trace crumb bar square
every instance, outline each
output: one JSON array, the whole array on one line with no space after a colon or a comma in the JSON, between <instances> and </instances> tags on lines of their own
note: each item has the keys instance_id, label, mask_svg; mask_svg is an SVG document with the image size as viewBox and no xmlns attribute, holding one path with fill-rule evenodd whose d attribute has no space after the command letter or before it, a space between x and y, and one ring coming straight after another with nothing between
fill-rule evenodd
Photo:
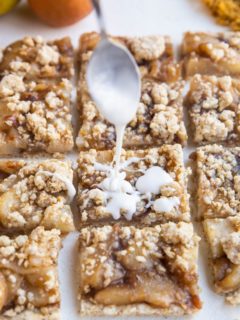
<instances>
[{"instance_id":1,"label":"crumb bar square","mask_svg":"<svg viewBox=\"0 0 240 320\"><path fill-rule=\"evenodd\" d=\"M184 73L185 77L193 76L194 74L223 75L229 75L239 77L240 75L240 32L222 32L214 34L201 32L188 32L184 34L181 51L184 62Z\"/></svg>"},{"instance_id":2,"label":"crumb bar square","mask_svg":"<svg viewBox=\"0 0 240 320\"><path fill-rule=\"evenodd\" d=\"M87 152L80 152L78 163L78 195L77 200L79 211L81 218L81 225L104 224L111 224L118 220L127 224L136 222L142 224L147 225L158 222L173 221L190 221L190 215L188 199L188 194L186 188L186 173L184 167L182 149L180 145L164 145L164 147L141 150L133 150L123 151L121 159L120 170L121 177L126 179L123 185L127 187L121 195L121 199L118 198L118 191L109 194L106 190L104 179L108 176L114 162L114 151L97 151L92 149ZM140 185L143 180L147 179L150 185L155 185L153 191L145 190L145 186ZM160 177L153 183L154 175L151 171L157 169L160 173ZM119 207L117 211L114 204L117 201ZM135 199L135 206L131 203Z\"/></svg>"},{"instance_id":3,"label":"crumb bar square","mask_svg":"<svg viewBox=\"0 0 240 320\"><path fill-rule=\"evenodd\" d=\"M70 207L70 203L74 195L75 190L72 183L73 177L73 171L71 168L71 163L68 161L55 160L51 159L38 161L36 160L27 161L23 160L16 160L2 159L0 162L0 232L5 233L13 233L28 232L40 225L46 229L50 229L54 228L58 229L63 233L67 233L74 230L73 216Z\"/></svg>"},{"instance_id":4,"label":"crumb bar square","mask_svg":"<svg viewBox=\"0 0 240 320\"><path fill-rule=\"evenodd\" d=\"M183 102L182 93L184 85L181 81L169 84L165 83L159 83L153 80L147 79L142 80L141 98L135 118L127 125L125 132L123 144L124 148L143 148L147 146L158 146L166 143L170 144L179 143L185 146L187 138L187 134L183 120ZM112 149L115 145L116 136L114 126L110 123L101 115L96 106L89 96L86 96L84 103L82 96L81 115L81 127L76 142L79 149L83 149L92 148L100 150Z\"/></svg>"},{"instance_id":5,"label":"crumb bar square","mask_svg":"<svg viewBox=\"0 0 240 320\"><path fill-rule=\"evenodd\" d=\"M0 235L0 320L6 320L10 319L17 320L35 319L40 320L56 320L60 318L60 302L57 263L58 254L61 246L61 240L58 230L54 229L47 231L42 227L38 227L32 231L29 235L19 235L15 237L9 237L4 235Z\"/></svg>"},{"instance_id":6,"label":"crumb bar square","mask_svg":"<svg viewBox=\"0 0 240 320\"><path fill-rule=\"evenodd\" d=\"M177 223L169 222L153 227L138 228L134 226L118 226L120 225L97 227L90 227L82 229L79 239L79 259L80 297L80 309L81 315L113 315L171 315L178 316L184 314L191 314L201 308L201 303L198 295L197 252L199 238L194 234L192 224L183 222Z\"/></svg>"},{"instance_id":7,"label":"crumb bar square","mask_svg":"<svg viewBox=\"0 0 240 320\"><path fill-rule=\"evenodd\" d=\"M232 304L240 304L240 279L239 275L240 271L240 216L239 215L232 217L228 217L224 219L208 219L204 220L203 225L205 234L210 247L211 255L211 263L213 275L213 280L216 292L219 293L224 294L226 301Z\"/></svg>"},{"instance_id":8,"label":"crumb bar square","mask_svg":"<svg viewBox=\"0 0 240 320\"><path fill-rule=\"evenodd\" d=\"M240 174L239 176L240 168L240 147L230 148L225 148L219 145L209 145L197 149L195 154L197 166L198 183L197 188L199 218L222 218L230 216L236 216L240 211Z\"/></svg>"},{"instance_id":9,"label":"crumb bar square","mask_svg":"<svg viewBox=\"0 0 240 320\"><path fill-rule=\"evenodd\" d=\"M190 89L186 98L186 104L189 110L190 120L193 133L193 141L198 144L217 143L222 143L230 145L238 145L240 142L240 80L232 79L228 76L220 77L195 75L190 82Z\"/></svg>"},{"instance_id":10,"label":"crumb bar square","mask_svg":"<svg viewBox=\"0 0 240 320\"><path fill-rule=\"evenodd\" d=\"M71 78L73 74L73 55L74 53L70 38L68 37L52 41L46 41L39 37L30 37L28 36L7 46L1 53L0 64L0 78L9 73L15 73L22 76L26 79L30 80L34 80L42 78L51 80L52 79Z\"/></svg>"},{"instance_id":11,"label":"crumb bar square","mask_svg":"<svg viewBox=\"0 0 240 320\"><path fill-rule=\"evenodd\" d=\"M179 65L173 62L172 45L168 37L152 36L153 37L131 38L124 38L118 37L113 40L118 41L128 48L132 53L140 69L142 76L141 100L139 106L136 116L128 125L125 132L124 143L124 148L141 148L145 146L153 146L160 145L164 143L179 143L183 145L186 143L187 137L186 131L183 120L183 103L182 94L184 83L179 81ZM82 35L80 43L80 70L78 94L81 127L76 142L79 149L82 150L92 148L102 150L111 149L115 144L115 132L114 128L98 111L94 103L89 94L85 77L87 65L93 51L99 40L99 35L95 33ZM171 77L165 74L165 71L154 71L153 64L157 63L162 68L168 68L174 71ZM160 80L170 82L161 84Z\"/></svg>"},{"instance_id":12,"label":"crumb bar square","mask_svg":"<svg viewBox=\"0 0 240 320\"><path fill-rule=\"evenodd\" d=\"M15 74L7 74L0 81L0 154L15 154L23 151L32 152L45 152L50 153L70 151L73 147L73 132L71 120L72 118L70 109L72 86L69 80L64 79L50 83L43 81L32 81L28 82L24 81L23 77Z\"/></svg>"}]
</instances>

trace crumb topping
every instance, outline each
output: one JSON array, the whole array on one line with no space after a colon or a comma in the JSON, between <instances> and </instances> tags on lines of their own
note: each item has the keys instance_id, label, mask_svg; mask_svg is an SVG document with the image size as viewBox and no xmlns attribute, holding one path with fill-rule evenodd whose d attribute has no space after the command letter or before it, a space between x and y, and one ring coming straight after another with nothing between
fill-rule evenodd
<instances>
[{"instance_id":1,"label":"crumb topping","mask_svg":"<svg viewBox=\"0 0 240 320\"><path fill-rule=\"evenodd\" d=\"M53 47L46 44L39 49L39 50L37 54L37 62L38 62L42 65L54 64L58 64L60 56L60 55L56 46L53 46Z\"/></svg>"},{"instance_id":2,"label":"crumb topping","mask_svg":"<svg viewBox=\"0 0 240 320\"><path fill-rule=\"evenodd\" d=\"M137 38L133 38L129 41L131 50L133 53L135 57L138 62L145 61L143 60L149 61L160 58L160 56L164 53L165 49L165 42L164 37L158 36L144 36L146 37Z\"/></svg>"},{"instance_id":3,"label":"crumb topping","mask_svg":"<svg viewBox=\"0 0 240 320\"><path fill-rule=\"evenodd\" d=\"M219 142L227 141L229 143L238 141L240 138L240 131L238 115L240 111L240 82L237 80L233 80L228 76L218 78L214 76L205 76L195 75L191 81L190 88L187 98L187 102L192 123L191 123L194 130L194 139L196 143Z\"/></svg>"},{"instance_id":4,"label":"crumb topping","mask_svg":"<svg viewBox=\"0 0 240 320\"><path fill-rule=\"evenodd\" d=\"M3 77L0 82L0 97L7 97L13 95L17 93L21 93L21 92L25 91L25 85L21 76L16 75L12 74L10 74Z\"/></svg>"}]
</instances>

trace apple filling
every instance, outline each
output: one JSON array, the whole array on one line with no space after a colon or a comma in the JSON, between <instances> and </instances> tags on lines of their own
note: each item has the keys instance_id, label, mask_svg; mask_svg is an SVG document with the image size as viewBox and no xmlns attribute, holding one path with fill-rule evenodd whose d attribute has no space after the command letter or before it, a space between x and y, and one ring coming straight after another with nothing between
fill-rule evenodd
<instances>
[{"instance_id":1,"label":"apple filling","mask_svg":"<svg viewBox=\"0 0 240 320\"><path fill-rule=\"evenodd\" d=\"M81 299L90 301L91 303L106 306L120 306L132 304L146 304L154 308L170 308L175 305L181 308L187 313L191 310L198 309L202 306L198 297L197 274L195 257L198 239L193 233L192 226L187 223L181 222L177 224L169 223L154 227L148 227L141 229L133 227L108 226L100 228L89 228L83 229L79 239L80 287ZM189 236L184 236L186 231Z\"/></svg>"}]
</instances>

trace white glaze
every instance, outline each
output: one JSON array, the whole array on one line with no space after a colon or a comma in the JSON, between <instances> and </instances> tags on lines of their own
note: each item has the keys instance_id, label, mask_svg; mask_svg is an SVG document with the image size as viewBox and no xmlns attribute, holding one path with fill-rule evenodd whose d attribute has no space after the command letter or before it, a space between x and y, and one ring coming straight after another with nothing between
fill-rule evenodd
<instances>
[{"instance_id":1,"label":"white glaze","mask_svg":"<svg viewBox=\"0 0 240 320\"><path fill-rule=\"evenodd\" d=\"M160 167L158 166L154 166L148 169L147 169L143 176L139 177L136 183L136 187L138 191L142 193L142 194L147 193L159 194L161 186L174 182L171 176L164 170Z\"/></svg>"},{"instance_id":2,"label":"white glaze","mask_svg":"<svg viewBox=\"0 0 240 320\"><path fill-rule=\"evenodd\" d=\"M179 197L161 197L153 202L151 199L153 194L159 194L162 186L173 182L173 180L169 174L159 166L154 166L146 170L146 172L140 177L138 179L135 186L132 186L126 179L126 173L119 171L118 176L115 176L115 169L109 166L103 165L104 166L99 165L95 166L100 170L101 168L109 172L108 176L97 186L104 192L104 197L106 204L106 210L111 213L113 218L116 220L120 218L122 209L124 211L126 219L131 220L137 209L137 203L142 200L147 200L146 209L153 205L153 209L157 212L170 212L181 203ZM132 158L130 162L129 159L124 163L138 162L137 158ZM122 163L119 168L126 167Z\"/></svg>"},{"instance_id":3,"label":"white glaze","mask_svg":"<svg viewBox=\"0 0 240 320\"><path fill-rule=\"evenodd\" d=\"M170 198L165 197L161 197L161 198L155 200L153 204L153 209L157 212L159 213L164 212L168 213L172 211L175 207L178 207L180 203L180 199L177 197L168 197Z\"/></svg>"},{"instance_id":4,"label":"white glaze","mask_svg":"<svg viewBox=\"0 0 240 320\"><path fill-rule=\"evenodd\" d=\"M66 185L68 196L69 201L70 203L73 199L76 193L75 187L74 186L70 179L66 178L66 177L55 172L52 172L43 170L39 170L36 174L55 177L61 181Z\"/></svg>"}]
</instances>

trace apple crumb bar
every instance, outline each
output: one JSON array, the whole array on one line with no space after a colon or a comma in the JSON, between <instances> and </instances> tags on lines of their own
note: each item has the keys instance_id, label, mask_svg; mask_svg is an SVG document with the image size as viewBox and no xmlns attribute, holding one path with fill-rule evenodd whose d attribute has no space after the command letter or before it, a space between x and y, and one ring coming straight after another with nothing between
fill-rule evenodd
<instances>
[{"instance_id":1,"label":"apple crumb bar","mask_svg":"<svg viewBox=\"0 0 240 320\"><path fill-rule=\"evenodd\" d=\"M190 221L190 215L186 185L187 174L184 168L182 149L180 145L163 145L162 147L142 150L130 150L122 152L120 170L121 176L123 174L128 185L118 212L117 218L111 210L117 194L107 194L103 181L109 175L113 161L114 151L97 151L93 149L85 152L80 152L78 163L78 195L77 200L79 211L81 218L81 225L104 224L112 224L118 220L125 223L135 222L146 225L168 221ZM149 173L148 179L153 179L153 176L147 170L158 166L164 173L160 177L156 191L148 192L139 188L139 181ZM133 193L138 196L135 209L129 204ZM167 180L163 183L162 178ZM130 218L129 211L131 212Z\"/></svg>"},{"instance_id":2,"label":"apple crumb bar","mask_svg":"<svg viewBox=\"0 0 240 320\"><path fill-rule=\"evenodd\" d=\"M213 34L201 32L186 32L183 38L181 52L184 62L184 73L185 77L193 76L194 74L225 75L229 75L239 77L240 75L240 32L222 32Z\"/></svg>"},{"instance_id":3,"label":"apple crumb bar","mask_svg":"<svg viewBox=\"0 0 240 320\"><path fill-rule=\"evenodd\" d=\"M187 138L187 134L183 120L183 102L182 93L184 85L181 81L169 84L157 82L151 79L142 79L141 97L138 109L135 118L127 125L124 136L123 146L126 148L142 148L148 146L158 146L166 143L170 144L179 143L185 146ZM95 104L87 94L80 97L81 101L80 117L81 127L76 142L79 149L83 149L94 148L100 150L112 149L115 145L116 136L114 126L103 117L98 110Z\"/></svg>"},{"instance_id":4,"label":"apple crumb bar","mask_svg":"<svg viewBox=\"0 0 240 320\"><path fill-rule=\"evenodd\" d=\"M178 143L185 144L187 137L183 121L182 93L183 87L183 82L179 81L180 75L180 65L174 62L172 45L170 41L169 37L157 36L148 36L150 37L133 38L115 37L113 41L118 41L130 50L139 66L142 77L141 99L136 116L128 125L125 132L124 143L124 148L140 148L144 146L160 145L164 143ZM81 127L76 142L79 149L84 149L93 148L103 150L112 148L115 144L115 132L114 127L101 116L96 107L89 94L86 81L86 70L89 59L100 38L97 33L87 33L82 36L80 40L80 50L79 54L80 68L78 95ZM174 82L172 83L162 83L159 81Z\"/></svg>"},{"instance_id":5,"label":"apple crumb bar","mask_svg":"<svg viewBox=\"0 0 240 320\"><path fill-rule=\"evenodd\" d=\"M240 217L239 214L237 216L224 218L209 219L205 219L203 223L204 231L210 248L211 256L211 263L213 275L214 286L217 293L224 294L226 301L233 305L240 304L240 276L239 278L240 270Z\"/></svg>"},{"instance_id":6,"label":"apple crumb bar","mask_svg":"<svg viewBox=\"0 0 240 320\"><path fill-rule=\"evenodd\" d=\"M191 125L193 133L193 139L196 144L218 143L222 143L232 145L236 145L240 143L240 81L227 76L220 77L195 75L190 82L190 88L186 98L186 104L189 110Z\"/></svg>"},{"instance_id":7,"label":"apple crumb bar","mask_svg":"<svg viewBox=\"0 0 240 320\"><path fill-rule=\"evenodd\" d=\"M230 148L225 148L219 145L209 145L197 149L195 155L197 168L198 182L197 190L198 206L199 217L204 219L209 218L222 218L230 216L236 216L240 211L240 177L239 173L240 169L240 147Z\"/></svg>"},{"instance_id":8,"label":"apple crumb bar","mask_svg":"<svg viewBox=\"0 0 240 320\"><path fill-rule=\"evenodd\" d=\"M59 306L60 302L57 263L58 254L61 246L61 240L58 230L54 229L47 231L42 227L37 227L28 235L20 235L12 237L4 235L0 235L0 320L7 320L11 319L16 320L36 319L37 320L58 320L60 317L60 310Z\"/></svg>"},{"instance_id":9,"label":"apple crumb bar","mask_svg":"<svg viewBox=\"0 0 240 320\"><path fill-rule=\"evenodd\" d=\"M70 38L67 37L53 41L44 41L41 36L33 37L28 36L20 40L15 42L6 47L1 53L0 62L0 78L9 73L14 73L21 76L29 80L34 80L42 78L51 80L52 79L71 78L73 74L73 49Z\"/></svg>"},{"instance_id":10,"label":"apple crumb bar","mask_svg":"<svg viewBox=\"0 0 240 320\"><path fill-rule=\"evenodd\" d=\"M57 80L51 83L43 81L25 81L22 76L15 74L6 74L0 81L0 154L16 154L22 151L33 152L41 151L50 153L70 151L73 147L73 131L71 121L72 118L70 109L72 86L68 79Z\"/></svg>"},{"instance_id":11,"label":"apple crumb bar","mask_svg":"<svg viewBox=\"0 0 240 320\"><path fill-rule=\"evenodd\" d=\"M197 251L199 238L194 234L192 224L184 222L175 223L170 222L156 226L140 228L133 226L120 226L116 224L114 226L90 227L82 229L79 239L79 249L80 309L81 315L160 315L174 315L191 314L201 308L199 296L197 268Z\"/></svg>"},{"instance_id":12,"label":"apple crumb bar","mask_svg":"<svg viewBox=\"0 0 240 320\"><path fill-rule=\"evenodd\" d=\"M0 231L5 233L28 232L40 225L47 229L55 228L60 230L63 234L74 230L73 216L70 207L70 203L74 195L75 190L72 183L73 177L73 172L70 161L64 161L51 159L38 161L36 160L29 161L21 160L14 160L2 159L0 162Z\"/></svg>"}]
</instances>

